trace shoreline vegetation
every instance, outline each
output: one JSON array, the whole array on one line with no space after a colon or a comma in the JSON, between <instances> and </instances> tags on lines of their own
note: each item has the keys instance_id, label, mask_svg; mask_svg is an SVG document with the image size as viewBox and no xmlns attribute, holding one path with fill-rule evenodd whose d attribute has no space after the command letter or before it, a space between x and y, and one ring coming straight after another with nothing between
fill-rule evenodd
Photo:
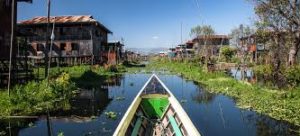
<instances>
[{"instance_id":1,"label":"shoreline vegetation","mask_svg":"<svg viewBox=\"0 0 300 136\"><path fill-rule=\"evenodd\" d=\"M66 109L70 108L69 101L74 96L79 92L80 88L96 88L101 86L100 83L111 76L123 73L126 69L124 67L120 66L104 68L97 65L92 66L82 65L83 66L63 67L60 68L54 67L50 69L50 74L49 79L43 79L40 81L32 81L22 85L17 85L12 88L11 93L9 98L7 91L3 88L0 92L0 118L6 118L10 116L21 116L36 115L44 113L48 110L53 111L60 109ZM35 73L44 73L44 69L35 69ZM43 74L39 75L35 74L35 76L43 77Z\"/></svg>"},{"instance_id":2,"label":"shoreline vegetation","mask_svg":"<svg viewBox=\"0 0 300 136\"><path fill-rule=\"evenodd\" d=\"M98 66L78 66L59 68L51 68L49 86L46 79L38 82L34 81L30 82L24 85L15 86L12 90L10 99L6 91L1 91L0 94L0 118L11 115L32 115L42 113L49 108L49 110L64 109L69 109L68 100L77 94L79 88L93 88L99 85L99 80L103 81L109 77L126 72L129 73L135 73L138 71L142 71L151 73L153 71L168 71L173 73L182 75L186 79L195 81L201 84L208 92L222 94L232 97L235 100L238 107L245 109L253 110L261 114L267 115L278 120L286 121L297 126L300 126L300 87L296 87L285 90L281 90L237 80L227 75L223 72L208 72L203 68L199 66L196 62L181 61L170 61L166 59L159 59L155 60L151 60L150 63L145 66L134 64L128 66L120 65L113 67L106 68Z\"/></svg>"},{"instance_id":3,"label":"shoreline vegetation","mask_svg":"<svg viewBox=\"0 0 300 136\"><path fill-rule=\"evenodd\" d=\"M208 91L212 93L224 94L231 97L235 100L238 107L243 109L247 109L255 111L261 114L267 115L275 119L285 121L300 127L300 87L285 88L285 90L275 89L271 87L262 86L256 83L255 84L251 84L245 81L240 81L233 78L227 75L223 72L208 72L204 69L194 62L182 61L184 62L176 61L172 61L165 59L157 59L152 61L143 69L139 68L129 68L128 71L131 72L142 70L146 72L150 72L154 70L168 71L182 75L186 79L195 81L199 83Z\"/></svg>"}]
</instances>

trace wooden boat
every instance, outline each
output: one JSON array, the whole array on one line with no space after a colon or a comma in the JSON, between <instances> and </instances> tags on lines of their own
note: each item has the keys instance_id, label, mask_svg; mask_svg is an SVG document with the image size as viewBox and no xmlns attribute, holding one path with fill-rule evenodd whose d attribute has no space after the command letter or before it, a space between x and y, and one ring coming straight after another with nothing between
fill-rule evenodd
<instances>
[{"instance_id":1,"label":"wooden boat","mask_svg":"<svg viewBox=\"0 0 300 136\"><path fill-rule=\"evenodd\" d=\"M156 75L152 75L137 95L131 104L121 120L113 135L116 136L178 136L200 136L200 134L180 104L174 96L164 84Z\"/></svg>"}]
</instances>

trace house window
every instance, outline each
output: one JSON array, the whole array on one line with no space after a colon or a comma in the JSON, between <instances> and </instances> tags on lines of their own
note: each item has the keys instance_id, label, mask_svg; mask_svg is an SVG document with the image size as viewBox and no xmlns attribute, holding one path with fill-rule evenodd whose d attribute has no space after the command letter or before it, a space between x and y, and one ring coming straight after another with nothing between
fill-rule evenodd
<instances>
[{"instance_id":1,"label":"house window","mask_svg":"<svg viewBox=\"0 0 300 136\"><path fill-rule=\"evenodd\" d=\"M60 35L65 35L66 31L64 27L60 27Z\"/></svg>"},{"instance_id":2,"label":"house window","mask_svg":"<svg viewBox=\"0 0 300 136\"><path fill-rule=\"evenodd\" d=\"M60 46L60 50L63 50L61 51L65 50L66 44L65 43L61 43Z\"/></svg>"},{"instance_id":3,"label":"house window","mask_svg":"<svg viewBox=\"0 0 300 136\"><path fill-rule=\"evenodd\" d=\"M96 37L100 37L101 35L99 31L97 29L95 32Z\"/></svg>"},{"instance_id":4,"label":"house window","mask_svg":"<svg viewBox=\"0 0 300 136\"><path fill-rule=\"evenodd\" d=\"M76 43L73 43L71 44L72 48L73 52L75 50L79 50L79 45Z\"/></svg>"},{"instance_id":5,"label":"house window","mask_svg":"<svg viewBox=\"0 0 300 136\"><path fill-rule=\"evenodd\" d=\"M44 45L42 44L37 44L37 46L36 50L39 51L43 51L44 49Z\"/></svg>"},{"instance_id":6,"label":"house window","mask_svg":"<svg viewBox=\"0 0 300 136\"><path fill-rule=\"evenodd\" d=\"M105 46L105 51L109 51L109 46Z\"/></svg>"}]
</instances>

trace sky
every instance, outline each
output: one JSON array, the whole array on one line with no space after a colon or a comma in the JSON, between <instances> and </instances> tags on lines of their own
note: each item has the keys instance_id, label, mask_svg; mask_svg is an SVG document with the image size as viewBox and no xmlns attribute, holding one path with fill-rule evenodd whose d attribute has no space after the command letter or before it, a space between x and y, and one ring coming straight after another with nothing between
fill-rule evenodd
<instances>
[{"instance_id":1,"label":"sky","mask_svg":"<svg viewBox=\"0 0 300 136\"><path fill-rule=\"evenodd\" d=\"M112 41L124 39L125 45L128 48L143 48L172 47L181 43L181 33L182 35L182 41L184 42L192 38L190 35L191 28L197 25L210 25L213 27L217 34L229 34L232 29L239 26L239 24L244 24L249 25L253 24L254 11L253 6L248 0L51 0L51 16L66 15L92 15L97 20L103 24L113 32L113 35L109 35L109 40ZM36 16L47 16L47 0L33 0L33 4L25 3L18 3L18 21L30 19Z\"/></svg>"}]
</instances>

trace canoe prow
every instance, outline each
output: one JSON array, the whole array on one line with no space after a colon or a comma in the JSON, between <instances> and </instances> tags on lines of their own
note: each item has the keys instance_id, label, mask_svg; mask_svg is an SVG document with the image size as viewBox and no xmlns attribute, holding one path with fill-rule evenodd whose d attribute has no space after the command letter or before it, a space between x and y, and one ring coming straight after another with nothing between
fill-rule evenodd
<instances>
[{"instance_id":1,"label":"canoe prow","mask_svg":"<svg viewBox=\"0 0 300 136\"><path fill-rule=\"evenodd\" d=\"M180 104L169 89L165 85L154 73L148 80L136 96L121 120L113 135L116 136L125 136L129 135L133 136L140 135L147 135L151 136L158 135L171 135L175 134L177 136L200 136L200 134Z\"/></svg>"}]
</instances>

